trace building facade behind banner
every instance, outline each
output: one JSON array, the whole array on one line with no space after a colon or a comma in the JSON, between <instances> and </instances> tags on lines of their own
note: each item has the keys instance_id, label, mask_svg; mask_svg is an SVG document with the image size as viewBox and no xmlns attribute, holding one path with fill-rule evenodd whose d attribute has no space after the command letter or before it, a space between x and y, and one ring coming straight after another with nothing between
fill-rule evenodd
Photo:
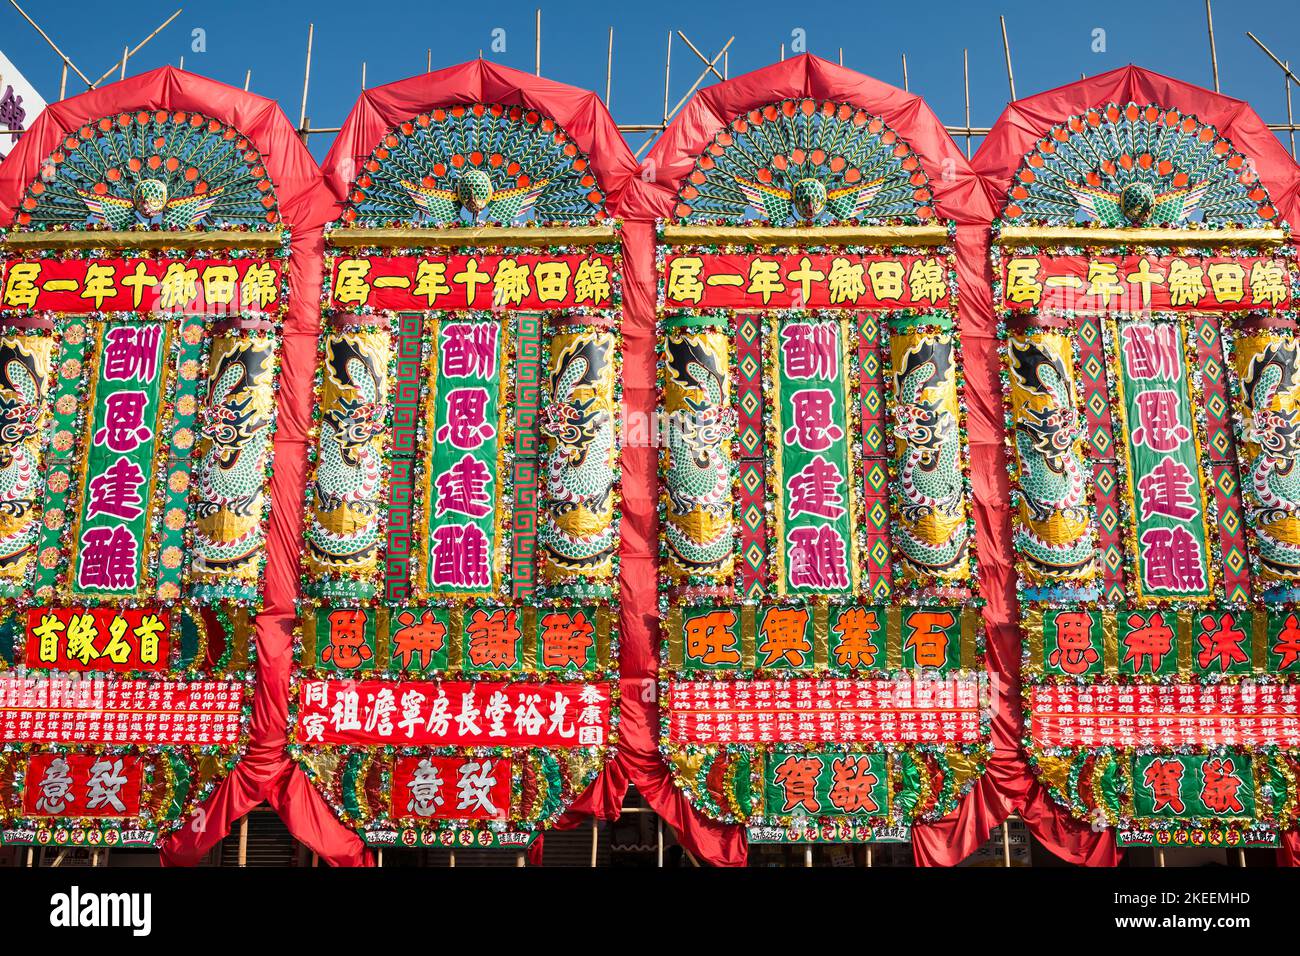
<instances>
[{"instance_id":1,"label":"building facade behind banner","mask_svg":"<svg viewBox=\"0 0 1300 956\"><path fill-rule=\"evenodd\" d=\"M1300 168L1241 103L1130 67L1012 104L970 163L919 98L807 55L699 91L639 165L596 95L479 60L363 92L320 171L271 103L168 68L50 106L0 170L0 844L49 853L161 847L169 863L643 862L1029 865L1049 850L1071 862L1143 861L1167 847L1288 861L1296 841L1300 654L1300 379L1295 245Z\"/></svg>"}]
</instances>

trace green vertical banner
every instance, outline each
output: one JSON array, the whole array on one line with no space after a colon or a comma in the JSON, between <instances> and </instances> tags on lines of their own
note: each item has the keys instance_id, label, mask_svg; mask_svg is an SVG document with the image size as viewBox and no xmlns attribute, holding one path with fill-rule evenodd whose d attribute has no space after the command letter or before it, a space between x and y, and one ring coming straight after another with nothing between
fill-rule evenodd
<instances>
[{"instance_id":1,"label":"green vertical banner","mask_svg":"<svg viewBox=\"0 0 1300 956\"><path fill-rule=\"evenodd\" d=\"M847 370L844 330L839 320L773 321L771 349L777 358L778 385L775 445L780 507L779 554L782 592L797 594L846 594L853 588L855 564L851 515L851 472L849 457Z\"/></svg>"},{"instance_id":2,"label":"green vertical banner","mask_svg":"<svg viewBox=\"0 0 1300 956\"><path fill-rule=\"evenodd\" d=\"M162 386L166 372L167 328L163 322L99 325L99 360L92 389L78 529L74 538L73 593L78 597L141 595L146 582L149 509L153 495L155 446L162 419Z\"/></svg>"},{"instance_id":3,"label":"green vertical banner","mask_svg":"<svg viewBox=\"0 0 1300 956\"><path fill-rule=\"evenodd\" d=\"M1182 325L1178 323L1128 319L1110 322L1128 457L1128 504L1133 518L1137 565L1134 587L1140 599L1211 600L1213 596L1206 503L1199 463L1199 448L1189 386Z\"/></svg>"},{"instance_id":4,"label":"green vertical banner","mask_svg":"<svg viewBox=\"0 0 1300 956\"><path fill-rule=\"evenodd\" d=\"M434 375L433 409L425 498L428 520L427 583L430 594L489 594L495 592L499 527L501 422L500 397L504 371L504 326L497 321L445 320L435 324L433 357Z\"/></svg>"}]
</instances>

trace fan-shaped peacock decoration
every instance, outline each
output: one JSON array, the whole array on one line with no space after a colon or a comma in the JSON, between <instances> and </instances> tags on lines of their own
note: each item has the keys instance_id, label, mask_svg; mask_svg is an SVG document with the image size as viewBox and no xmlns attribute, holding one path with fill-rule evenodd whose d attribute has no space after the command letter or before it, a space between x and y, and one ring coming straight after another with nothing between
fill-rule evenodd
<instances>
[{"instance_id":1,"label":"fan-shaped peacock decoration","mask_svg":"<svg viewBox=\"0 0 1300 956\"><path fill-rule=\"evenodd\" d=\"M260 154L241 133L217 120L192 112L138 111L99 119L68 134L43 165L21 203L17 223L20 227L197 229L222 227L271 228L281 221L275 192Z\"/></svg>"},{"instance_id":2,"label":"fan-shaped peacock decoration","mask_svg":"<svg viewBox=\"0 0 1300 956\"><path fill-rule=\"evenodd\" d=\"M680 189L675 214L679 219L765 220L775 225L846 220L932 220L935 216L929 179L911 148L878 117L849 104L809 99L787 99L738 116L714 136Z\"/></svg>"},{"instance_id":3,"label":"fan-shaped peacock decoration","mask_svg":"<svg viewBox=\"0 0 1300 956\"><path fill-rule=\"evenodd\" d=\"M1012 184L1002 218L1013 223L1063 226L1092 223L1104 226L1179 226L1195 223L1211 227L1268 225L1278 216L1250 161L1213 127L1202 124L1195 116L1154 105L1127 104L1092 109L1052 128L1027 155Z\"/></svg>"},{"instance_id":4,"label":"fan-shaped peacock decoration","mask_svg":"<svg viewBox=\"0 0 1300 956\"><path fill-rule=\"evenodd\" d=\"M352 186L343 221L364 226L408 224L437 225L459 221L508 224L520 221L583 222L602 214L605 198L590 167L589 159L553 119L520 106L476 104L424 112L390 131L368 160Z\"/></svg>"}]
</instances>

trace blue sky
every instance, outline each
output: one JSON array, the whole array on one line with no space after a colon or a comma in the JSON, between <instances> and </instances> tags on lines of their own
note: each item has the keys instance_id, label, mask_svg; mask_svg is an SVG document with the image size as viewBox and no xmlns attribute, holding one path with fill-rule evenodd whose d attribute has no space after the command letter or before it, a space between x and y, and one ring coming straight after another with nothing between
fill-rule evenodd
<instances>
[{"instance_id":1,"label":"blue sky","mask_svg":"<svg viewBox=\"0 0 1300 956\"><path fill-rule=\"evenodd\" d=\"M783 41L790 50L793 31L802 29L810 52L835 60L842 45L845 65L901 87L901 53L907 52L910 82L947 124L963 125L962 48L969 47L972 125L989 126L1004 108L1008 93L998 14L1006 15L1018 96L1029 95L1132 62L1210 88L1212 80L1203 0L1098 0L1074 5L1027 0L869 3L863 0L745 3L663 0L647 3L543 2L542 71L550 78L604 93L607 29L615 28L612 108L618 123L656 123L662 116L665 47L669 30L680 29L710 57L734 33L728 59L732 77L777 60ZM178 8L185 11L129 62L131 74L185 58L185 68L240 86L251 67L253 91L277 99L296 124L300 105L308 21L316 23L308 113L314 126L339 126L356 99L364 59L372 87L423 71L430 46L435 69L482 55L514 67L533 70L535 1L435 3L428 0L277 2L273 0L146 0L112 5L109 19L100 3L17 0L92 80ZM1214 10L1222 92L1251 102L1267 122L1285 122L1284 83L1279 69L1244 35L1249 28L1300 74L1300 9L1295 0L1216 0ZM59 61L38 35L5 0L0 8L0 48L51 101L58 95ZM682 98L704 66L675 36L670 106ZM331 136L312 137L312 152L323 157ZM195 29L205 30L206 53L192 50ZM504 30L505 52L492 52L493 30ZM1093 52L1095 30L1105 30L1105 52ZM73 74L68 94L85 89ZM635 150L645 135L628 134ZM1300 116L1300 90L1295 90L1295 108Z\"/></svg>"}]
</instances>

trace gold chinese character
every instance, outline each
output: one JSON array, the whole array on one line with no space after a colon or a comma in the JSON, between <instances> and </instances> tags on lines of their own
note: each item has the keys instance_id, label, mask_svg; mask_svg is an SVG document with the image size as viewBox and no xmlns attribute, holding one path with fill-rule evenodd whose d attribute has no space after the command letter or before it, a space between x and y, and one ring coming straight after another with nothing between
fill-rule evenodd
<instances>
[{"instance_id":1,"label":"gold chinese character","mask_svg":"<svg viewBox=\"0 0 1300 956\"><path fill-rule=\"evenodd\" d=\"M788 274L787 278L800 284L798 299L794 306L798 307L804 305L810 300L812 283L822 281L827 277L823 271L812 269L810 258L805 256L801 258L799 267Z\"/></svg>"},{"instance_id":2,"label":"gold chinese character","mask_svg":"<svg viewBox=\"0 0 1300 956\"><path fill-rule=\"evenodd\" d=\"M412 295L425 297L428 305L432 307L436 298L452 291L446 281L446 262L421 260L417 265L415 286Z\"/></svg>"},{"instance_id":3,"label":"gold chinese character","mask_svg":"<svg viewBox=\"0 0 1300 956\"><path fill-rule=\"evenodd\" d=\"M1187 305L1197 306L1206 293L1204 278L1204 270L1199 266L1194 267L1182 259L1175 259L1171 262L1167 280L1167 285L1171 306L1176 307Z\"/></svg>"},{"instance_id":4,"label":"gold chinese character","mask_svg":"<svg viewBox=\"0 0 1300 956\"><path fill-rule=\"evenodd\" d=\"M41 263L17 263L10 268L5 287L3 300L5 305L14 308L33 308L37 302L38 290L36 283L42 268Z\"/></svg>"},{"instance_id":5,"label":"gold chinese character","mask_svg":"<svg viewBox=\"0 0 1300 956\"><path fill-rule=\"evenodd\" d=\"M519 306L530 293L529 277L531 268L527 265L518 263L512 258L503 258L498 264L494 278L493 305L498 308L508 305Z\"/></svg>"},{"instance_id":6,"label":"gold chinese character","mask_svg":"<svg viewBox=\"0 0 1300 956\"><path fill-rule=\"evenodd\" d=\"M1126 281L1130 284L1139 286L1141 290L1141 302L1143 308L1149 308L1151 297L1151 286L1164 284L1166 280L1163 274L1152 270L1148 258L1142 257L1137 271L1130 273L1125 276Z\"/></svg>"},{"instance_id":7,"label":"gold chinese character","mask_svg":"<svg viewBox=\"0 0 1300 956\"><path fill-rule=\"evenodd\" d=\"M541 302L563 302L567 295L571 269L567 262L561 261L538 262L533 268L537 297Z\"/></svg>"},{"instance_id":8,"label":"gold chinese character","mask_svg":"<svg viewBox=\"0 0 1300 956\"><path fill-rule=\"evenodd\" d=\"M115 271L113 267L105 264L92 262L88 265L80 296L84 299L94 299L96 311L101 309L104 299L115 296L118 291L114 281Z\"/></svg>"},{"instance_id":9,"label":"gold chinese character","mask_svg":"<svg viewBox=\"0 0 1300 956\"><path fill-rule=\"evenodd\" d=\"M271 263L255 263L245 272L241 286L241 308L252 306L258 309L264 309L278 296L278 286L276 272Z\"/></svg>"},{"instance_id":10,"label":"gold chinese character","mask_svg":"<svg viewBox=\"0 0 1300 956\"><path fill-rule=\"evenodd\" d=\"M948 291L944 268L939 260L935 258L919 259L912 267L909 277L910 294L913 301L928 300L932 303L938 303L945 297Z\"/></svg>"},{"instance_id":11,"label":"gold chinese character","mask_svg":"<svg viewBox=\"0 0 1300 956\"><path fill-rule=\"evenodd\" d=\"M141 662L145 664L154 664L158 662L159 656L159 635L165 628L158 616L153 614L145 614L133 632L139 644Z\"/></svg>"},{"instance_id":12,"label":"gold chinese character","mask_svg":"<svg viewBox=\"0 0 1300 956\"><path fill-rule=\"evenodd\" d=\"M194 301L198 293L198 273L196 269L188 268L184 262L173 262L168 267L159 284L159 304L163 310L175 310L184 308Z\"/></svg>"},{"instance_id":13,"label":"gold chinese character","mask_svg":"<svg viewBox=\"0 0 1300 956\"><path fill-rule=\"evenodd\" d=\"M1089 262L1088 277L1088 288L1085 294L1089 296L1097 296L1101 298L1104 306L1109 307L1112 298L1124 296L1125 288L1118 278L1118 263L1112 262L1101 262L1093 260Z\"/></svg>"},{"instance_id":14,"label":"gold chinese character","mask_svg":"<svg viewBox=\"0 0 1300 956\"><path fill-rule=\"evenodd\" d=\"M120 665L126 663L130 655L130 645L125 639L125 634L128 628L126 620L120 614L114 616L109 625L110 640L101 655L108 658L114 663Z\"/></svg>"},{"instance_id":15,"label":"gold chinese character","mask_svg":"<svg viewBox=\"0 0 1300 956\"><path fill-rule=\"evenodd\" d=\"M610 299L612 295L612 288L610 280L610 271L608 265L598 258L587 258L580 263L577 269L574 281L575 299L577 303L589 302L593 305L597 305Z\"/></svg>"},{"instance_id":16,"label":"gold chinese character","mask_svg":"<svg viewBox=\"0 0 1300 956\"><path fill-rule=\"evenodd\" d=\"M890 299L901 299L904 291L903 283L906 271L901 262L895 261L877 261L868 266L867 272L874 297L879 300Z\"/></svg>"},{"instance_id":17,"label":"gold chinese character","mask_svg":"<svg viewBox=\"0 0 1300 956\"><path fill-rule=\"evenodd\" d=\"M1036 305L1040 302L1043 288L1039 279L1040 265L1039 260L1032 258L1015 258L1008 261L1004 294L1006 301L1014 303L1031 303Z\"/></svg>"},{"instance_id":18,"label":"gold chinese character","mask_svg":"<svg viewBox=\"0 0 1300 956\"><path fill-rule=\"evenodd\" d=\"M864 277L866 267L860 262L855 262L843 257L835 257L832 261L828 277L829 303L836 304L847 302L856 303L866 292Z\"/></svg>"},{"instance_id":19,"label":"gold chinese character","mask_svg":"<svg viewBox=\"0 0 1300 956\"><path fill-rule=\"evenodd\" d=\"M67 651L69 657L79 659L84 667L100 655L94 646L94 640L98 636L93 617L89 612L78 615L74 614L69 620L66 633Z\"/></svg>"},{"instance_id":20,"label":"gold chinese character","mask_svg":"<svg viewBox=\"0 0 1300 956\"><path fill-rule=\"evenodd\" d=\"M59 636L64 630L64 623L53 613L42 614L39 624L32 631L32 636L38 640L38 654L40 662L55 663L58 659L58 648Z\"/></svg>"},{"instance_id":21,"label":"gold chinese character","mask_svg":"<svg viewBox=\"0 0 1300 956\"><path fill-rule=\"evenodd\" d=\"M233 266L210 265L204 270L202 278L205 303L209 306L219 304L228 305L234 302L236 286L238 279L238 270Z\"/></svg>"},{"instance_id":22,"label":"gold chinese character","mask_svg":"<svg viewBox=\"0 0 1300 956\"><path fill-rule=\"evenodd\" d=\"M705 287L700 280L703 268L703 261L700 257L680 256L670 260L666 292L666 298L671 301L701 303Z\"/></svg>"},{"instance_id":23,"label":"gold chinese character","mask_svg":"<svg viewBox=\"0 0 1300 956\"><path fill-rule=\"evenodd\" d=\"M1244 296L1245 269L1237 263L1214 263L1207 268L1207 272L1215 298L1221 303L1228 302L1236 303L1241 302Z\"/></svg>"},{"instance_id":24,"label":"gold chinese character","mask_svg":"<svg viewBox=\"0 0 1300 956\"><path fill-rule=\"evenodd\" d=\"M121 280L121 284L132 291L133 308L138 310L142 306L144 289L156 287L159 280L150 274L146 263L138 261L133 272Z\"/></svg>"},{"instance_id":25,"label":"gold chinese character","mask_svg":"<svg viewBox=\"0 0 1300 956\"><path fill-rule=\"evenodd\" d=\"M365 305L369 299L371 288L369 283L365 281L372 264L366 259L344 259L337 263L335 280L334 299L341 304Z\"/></svg>"},{"instance_id":26,"label":"gold chinese character","mask_svg":"<svg viewBox=\"0 0 1300 956\"><path fill-rule=\"evenodd\" d=\"M749 285L746 290L747 293L760 295L763 299L764 304L769 303L773 295L784 292L786 288L780 277L779 264L775 261L756 258L750 263L749 278Z\"/></svg>"},{"instance_id":27,"label":"gold chinese character","mask_svg":"<svg viewBox=\"0 0 1300 956\"><path fill-rule=\"evenodd\" d=\"M1251 295L1255 305L1269 304L1276 305L1287 298L1286 271L1281 262L1276 260L1257 260L1251 268L1250 277Z\"/></svg>"},{"instance_id":28,"label":"gold chinese character","mask_svg":"<svg viewBox=\"0 0 1300 956\"><path fill-rule=\"evenodd\" d=\"M470 257L467 262L464 271L452 275L452 281L465 286L467 303L468 307L472 308L475 303L478 286L492 282L492 277L480 269L476 258Z\"/></svg>"}]
</instances>

